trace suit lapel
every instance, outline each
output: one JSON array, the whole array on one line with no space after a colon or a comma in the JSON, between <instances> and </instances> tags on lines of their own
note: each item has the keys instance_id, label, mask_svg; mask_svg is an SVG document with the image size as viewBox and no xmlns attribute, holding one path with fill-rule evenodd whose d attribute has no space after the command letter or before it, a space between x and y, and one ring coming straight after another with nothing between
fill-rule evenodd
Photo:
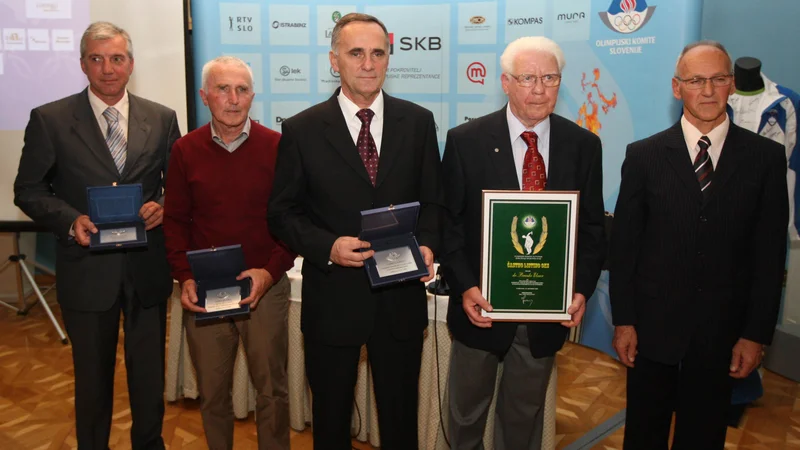
<instances>
[{"instance_id":1,"label":"suit lapel","mask_svg":"<svg viewBox=\"0 0 800 450\"><path fill-rule=\"evenodd\" d=\"M150 133L150 127L147 121L147 116L142 109L142 105L136 96L129 94L129 110L128 133L126 160L123 170L123 178L130 173L134 167L136 162L141 155Z\"/></svg>"},{"instance_id":2,"label":"suit lapel","mask_svg":"<svg viewBox=\"0 0 800 450\"><path fill-rule=\"evenodd\" d=\"M337 97L339 90L325 103L329 111L323 115L326 125L324 132L326 139L334 149L355 172L367 183L371 186L372 185L366 170L350 134L339 105ZM386 137L384 137L384 142L386 141Z\"/></svg>"},{"instance_id":3,"label":"suit lapel","mask_svg":"<svg viewBox=\"0 0 800 450\"><path fill-rule=\"evenodd\" d=\"M74 122L72 127L76 134L83 142L90 152L101 164L105 168L118 177L118 172L112 157L104 139L88 99L88 87L77 98L73 112Z\"/></svg>"},{"instance_id":4,"label":"suit lapel","mask_svg":"<svg viewBox=\"0 0 800 450\"><path fill-rule=\"evenodd\" d=\"M711 190L709 198L716 196L730 179L733 174L744 160L743 156L747 153L742 150L741 140L737 138L741 130L731 122L717 166L715 169L710 188Z\"/></svg>"},{"instance_id":5,"label":"suit lapel","mask_svg":"<svg viewBox=\"0 0 800 450\"><path fill-rule=\"evenodd\" d=\"M376 183L376 187L379 187L386 178L398 156L403 151L405 136L402 125L403 117L397 109L396 103L395 99L384 92L384 115L383 134Z\"/></svg>"},{"instance_id":6,"label":"suit lapel","mask_svg":"<svg viewBox=\"0 0 800 450\"><path fill-rule=\"evenodd\" d=\"M572 145L572 140L568 133L559 119L555 114L550 114L549 162L547 182L546 190L566 190L575 188L569 184L568 176L570 172L568 168L571 163L573 166L578 159L573 156L576 147Z\"/></svg>"},{"instance_id":7,"label":"suit lapel","mask_svg":"<svg viewBox=\"0 0 800 450\"><path fill-rule=\"evenodd\" d=\"M520 187L513 155L509 132L508 122L506 116L506 108L505 106L490 116L491 123L489 127L491 136L491 141L487 144L488 159L491 161L501 185L503 189L514 190L520 190Z\"/></svg>"},{"instance_id":8,"label":"suit lapel","mask_svg":"<svg viewBox=\"0 0 800 450\"><path fill-rule=\"evenodd\" d=\"M666 147L666 156L668 161L679 178L692 193L698 202L703 202L703 194L695 174L685 141L680 122L678 122L669 129L667 131L665 143Z\"/></svg>"}]
</instances>

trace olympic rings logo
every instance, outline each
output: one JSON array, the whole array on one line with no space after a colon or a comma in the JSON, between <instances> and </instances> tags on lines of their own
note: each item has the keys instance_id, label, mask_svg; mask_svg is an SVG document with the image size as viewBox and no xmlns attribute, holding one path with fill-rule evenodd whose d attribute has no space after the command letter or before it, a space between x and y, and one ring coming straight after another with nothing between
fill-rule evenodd
<instances>
[{"instance_id":1,"label":"olympic rings logo","mask_svg":"<svg viewBox=\"0 0 800 450\"><path fill-rule=\"evenodd\" d=\"M634 31L640 26L641 22L641 16L637 13L632 14L622 13L624 14L619 14L614 17L614 23L615 27L619 30L624 30L626 29L630 32Z\"/></svg>"}]
</instances>

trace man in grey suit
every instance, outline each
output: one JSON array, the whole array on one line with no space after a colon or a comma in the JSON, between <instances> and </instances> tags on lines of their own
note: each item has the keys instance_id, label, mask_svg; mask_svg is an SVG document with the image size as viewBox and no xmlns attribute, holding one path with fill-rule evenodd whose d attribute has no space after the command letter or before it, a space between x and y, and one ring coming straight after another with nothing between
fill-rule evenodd
<instances>
[{"instance_id":1,"label":"man in grey suit","mask_svg":"<svg viewBox=\"0 0 800 450\"><path fill-rule=\"evenodd\" d=\"M166 300L173 289L161 229L164 181L170 149L180 135L175 112L163 106L128 93L126 87L134 65L132 43L127 32L108 22L96 22L88 27L81 38L81 67L90 83L84 91L32 110L14 188L16 205L36 222L49 228L57 237L56 263L58 299L73 351L77 440L80 449L107 449L112 415L114 375L120 314L124 317L125 355L132 420L131 439L133 449L163 449L162 430L166 320ZM99 232L88 216L87 187L141 183L144 203L139 212L147 231L147 247L96 252L89 250L90 235Z\"/></svg>"}]
</instances>

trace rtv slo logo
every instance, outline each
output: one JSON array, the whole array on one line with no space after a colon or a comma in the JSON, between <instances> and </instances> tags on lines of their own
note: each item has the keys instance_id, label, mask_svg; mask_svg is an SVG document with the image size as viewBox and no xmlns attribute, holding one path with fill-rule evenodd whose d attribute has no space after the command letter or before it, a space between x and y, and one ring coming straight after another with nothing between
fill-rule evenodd
<instances>
[{"instance_id":1,"label":"rtv slo logo","mask_svg":"<svg viewBox=\"0 0 800 450\"><path fill-rule=\"evenodd\" d=\"M244 32L251 32L255 29L252 24L254 18L246 16L229 16L229 31Z\"/></svg>"}]
</instances>

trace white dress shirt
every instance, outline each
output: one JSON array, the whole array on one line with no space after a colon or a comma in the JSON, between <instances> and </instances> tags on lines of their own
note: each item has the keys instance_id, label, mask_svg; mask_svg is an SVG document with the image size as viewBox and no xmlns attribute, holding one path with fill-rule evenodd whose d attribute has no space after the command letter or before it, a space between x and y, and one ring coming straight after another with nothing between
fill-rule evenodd
<instances>
[{"instance_id":1,"label":"white dress shirt","mask_svg":"<svg viewBox=\"0 0 800 450\"><path fill-rule=\"evenodd\" d=\"M549 176L549 151L550 129L550 120L549 116L531 129L526 128L522 123L512 112L509 105L506 112L513 155L517 176L520 188L522 188L522 174L525 154L528 148L527 143L522 139L521 134L525 131L532 131L536 133L538 137L537 142L537 147L542 157L546 172Z\"/></svg>"},{"instance_id":2,"label":"white dress shirt","mask_svg":"<svg viewBox=\"0 0 800 450\"><path fill-rule=\"evenodd\" d=\"M362 122L356 115L361 108L343 94L341 91L337 98L349 131L356 146L358 138L362 126ZM381 90L369 108L375 113L370 124L370 132L375 142L377 152L380 156L384 116L384 98Z\"/></svg>"},{"instance_id":3,"label":"white dress shirt","mask_svg":"<svg viewBox=\"0 0 800 450\"><path fill-rule=\"evenodd\" d=\"M108 105L92 92L91 88L87 89L89 102L94 115L104 139L107 137L108 127L108 122L102 114L109 106L113 106L119 112L118 121L127 142L128 136L129 100L127 90L125 90L122 98L114 105ZM69 237L74 237L74 223L68 231Z\"/></svg>"},{"instance_id":4,"label":"white dress shirt","mask_svg":"<svg viewBox=\"0 0 800 450\"><path fill-rule=\"evenodd\" d=\"M717 167L730 124L730 121L726 113L725 121L713 129L706 135L711 142L708 152L711 158L715 171ZM693 164L698 153L697 144L703 134L683 116L681 119L681 125L683 133L692 163Z\"/></svg>"},{"instance_id":5,"label":"white dress shirt","mask_svg":"<svg viewBox=\"0 0 800 450\"><path fill-rule=\"evenodd\" d=\"M88 91L88 96L91 107L104 139L107 137L108 127L108 122L103 115L103 112L110 106L114 107L119 113L119 124L127 142L128 138L129 118L129 97L126 89L122 98L114 105L108 105L91 91L91 87Z\"/></svg>"}]
</instances>

